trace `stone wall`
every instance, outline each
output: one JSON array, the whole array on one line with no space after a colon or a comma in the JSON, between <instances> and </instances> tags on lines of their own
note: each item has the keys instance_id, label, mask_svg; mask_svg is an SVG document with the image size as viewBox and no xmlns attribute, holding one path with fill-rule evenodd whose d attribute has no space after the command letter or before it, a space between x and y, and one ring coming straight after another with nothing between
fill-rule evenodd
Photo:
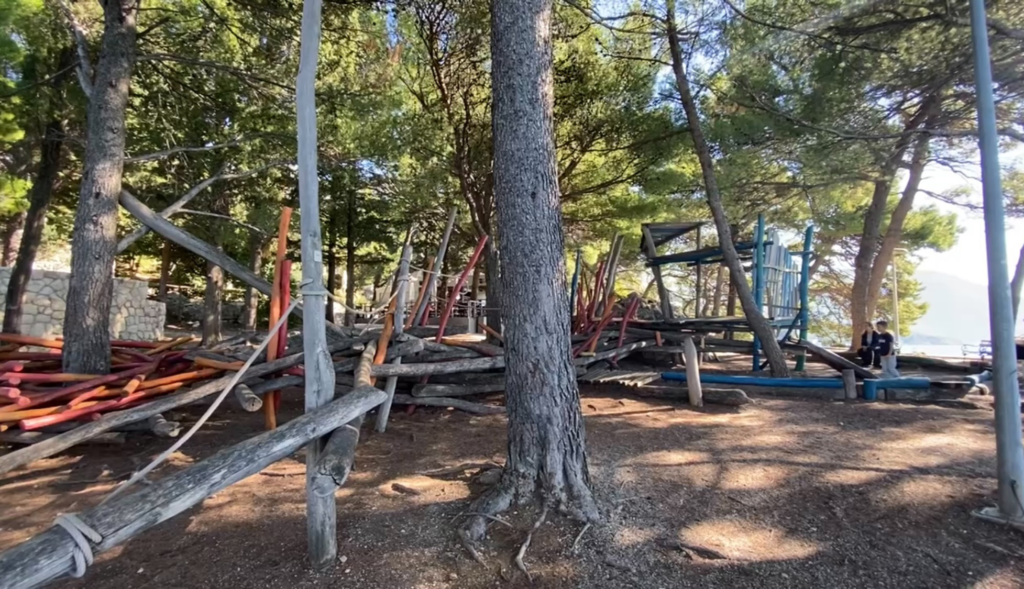
<instances>
[{"instance_id":1,"label":"stone wall","mask_svg":"<svg viewBox=\"0 0 1024 589\"><path fill-rule=\"evenodd\" d=\"M155 340L163 337L165 314L165 307L163 303L148 300L148 286L146 282L134 280L115 279L114 294L110 317L111 338L129 340ZM23 304L22 334L40 337L62 334L70 274L65 272L34 270L28 283ZM6 292L12 268L0 267L0 292ZM0 304L0 318L4 314Z\"/></svg>"}]
</instances>

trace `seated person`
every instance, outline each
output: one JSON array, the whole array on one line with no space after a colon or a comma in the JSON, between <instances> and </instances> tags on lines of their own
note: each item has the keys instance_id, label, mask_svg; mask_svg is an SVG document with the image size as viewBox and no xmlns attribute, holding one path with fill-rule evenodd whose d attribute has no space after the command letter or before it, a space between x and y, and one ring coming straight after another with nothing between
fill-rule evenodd
<instances>
[{"instance_id":1,"label":"seated person","mask_svg":"<svg viewBox=\"0 0 1024 589\"><path fill-rule=\"evenodd\" d=\"M876 353L876 349L878 345L878 334L870 322L866 322L864 331L861 334L861 345L858 351L858 354L864 367L870 367L881 368L880 363L880 358Z\"/></svg>"}]
</instances>

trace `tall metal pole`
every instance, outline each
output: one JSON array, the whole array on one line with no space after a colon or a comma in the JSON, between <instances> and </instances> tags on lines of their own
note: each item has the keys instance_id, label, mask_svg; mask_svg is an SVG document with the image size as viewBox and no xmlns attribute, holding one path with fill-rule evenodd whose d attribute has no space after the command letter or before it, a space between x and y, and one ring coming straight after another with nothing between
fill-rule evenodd
<instances>
[{"instance_id":1,"label":"tall metal pole","mask_svg":"<svg viewBox=\"0 0 1024 589\"><path fill-rule=\"evenodd\" d=\"M993 378L997 451L998 508L980 510L977 515L990 519L1024 524L1024 450L1022 446L1021 413L1014 336L1014 323L1010 294L1004 219L1005 214L998 159L998 144L987 26L984 0L971 0L970 7L976 86L986 240L991 334L993 353Z\"/></svg>"}]
</instances>

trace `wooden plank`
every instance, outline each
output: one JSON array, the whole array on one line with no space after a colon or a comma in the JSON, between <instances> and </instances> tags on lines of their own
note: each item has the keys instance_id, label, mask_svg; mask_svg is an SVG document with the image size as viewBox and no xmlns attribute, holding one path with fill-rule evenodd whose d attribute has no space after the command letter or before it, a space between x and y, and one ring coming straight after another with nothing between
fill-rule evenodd
<instances>
[{"instance_id":1,"label":"wooden plank","mask_svg":"<svg viewBox=\"0 0 1024 589\"><path fill-rule=\"evenodd\" d=\"M876 377L871 371L831 351L804 340L799 343L804 347L822 362L841 372L846 369L853 370L855 375L863 379L875 379Z\"/></svg>"},{"instance_id":2,"label":"wooden plank","mask_svg":"<svg viewBox=\"0 0 1024 589\"><path fill-rule=\"evenodd\" d=\"M191 467L166 477L134 493L121 495L77 515L84 523L99 533L103 539L93 546L94 553L106 552L144 531L189 509L218 491L257 473L277 461L292 454L311 439L317 439L383 402L384 392L372 387L362 387L323 407L294 419L274 430L268 431L225 449ZM0 554L0 585L3 589L38 587L73 572L75 568L73 553L76 546L70 535L60 527L53 526Z\"/></svg>"}]
</instances>

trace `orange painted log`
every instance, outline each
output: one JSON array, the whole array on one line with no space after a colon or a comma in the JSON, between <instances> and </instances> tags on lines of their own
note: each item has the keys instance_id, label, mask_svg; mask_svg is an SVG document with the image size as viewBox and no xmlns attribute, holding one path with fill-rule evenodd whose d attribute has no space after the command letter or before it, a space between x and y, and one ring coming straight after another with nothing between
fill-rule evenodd
<instances>
[{"instance_id":1,"label":"orange painted log","mask_svg":"<svg viewBox=\"0 0 1024 589\"><path fill-rule=\"evenodd\" d=\"M202 357L198 357L193 361L198 366L206 368L212 368L220 370L233 371L238 371L244 366L244 362L224 362Z\"/></svg>"},{"instance_id":2,"label":"orange painted log","mask_svg":"<svg viewBox=\"0 0 1024 589\"><path fill-rule=\"evenodd\" d=\"M281 213L275 259L275 271L271 294L268 329L273 327L278 321L283 310L280 305L280 298L282 275L282 267L287 251L287 239L292 211L291 207L284 207ZM277 424L276 414L277 400L277 390L268 393L263 406L266 430L275 429ZM275 332L267 335L271 338L267 348L267 358L268 362L278 358L278 340L279 334Z\"/></svg>"},{"instance_id":3,"label":"orange painted log","mask_svg":"<svg viewBox=\"0 0 1024 589\"><path fill-rule=\"evenodd\" d=\"M292 262L288 259L282 260L282 274L279 305L280 312L284 315L291 303L290 294L290 281ZM286 317L283 324L278 331L277 349L279 358L285 356L287 344L288 318ZM273 400L275 404L275 411L280 408L281 398L280 391L274 391Z\"/></svg>"},{"instance_id":4,"label":"orange painted log","mask_svg":"<svg viewBox=\"0 0 1024 589\"><path fill-rule=\"evenodd\" d=\"M65 410L71 410L85 402L91 400L98 398L105 397L104 393L108 391L108 387L104 386L100 386L75 396L65 406Z\"/></svg>"},{"instance_id":5,"label":"orange painted log","mask_svg":"<svg viewBox=\"0 0 1024 589\"><path fill-rule=\"evenodd\" d=\"M60 411L64 408L57 405L53 407L47 407L14 411L5 413L0 413L0 422L18 422L24 419L53 414ZM82 404L83 407L96 405L98 402L87 402Z\"/></svg>"},{"instance_id":6,"label":"orange painted log","mask_svg":"<svg viewBox=\"0 0 1024 589\"><path fill-rule=\"evenodd\" d=\"M14 385L22 383L53 383L86 382L95 379L97 375L66 373L41 373L19 372L7 372L0 375L0 381L7 381Z\"/></svg>"},{"instance_id":7,"label":"orange painted log","mask_svg":"<svg viewBox=\"0 0 1024 589\"><path fill-rule=\"evenodd\" d=\"M502 343L504 343L504 339L502 335L498 332L484 323L479 323L479 326L483 332L493 337Z\"/></svg>"},{"instance_id":8,"label":"orange painted log","mask_svg":"<svg viewBox=\"0 0 1024 589\"><path fill-rule=\"evenodd\" d=\"M98 377L88 382L84 382L48 393L30 397L31 401L28 407L35 407L53 402L54 401L64 399L95 388L104 385L112 384L119 381L128 379L149 369L149 367L139 367L139 368L128 370L115 374ZM6 412L8 408L0 408L0 413Z\"/></svg>"},{"instance_id":9,"label":"orange painted log","mask_svg":"<svg viewBox=\"0 0 1024 589\"><path fill-rule=\"evenodd\" d=\"M0 398L13 399L17 398L22 396L21 392L18 388L10 387L0 387Z\"/></svg>"},{"instance_id":10,"label":"orange painted log","mask_svg":"<svg viewBox=\"0 0 1024 589\"><path fill-rule=\"evenodd\" d=\"M0 333L0 342L4 342L14 344L35 346L56 349L62 349L63 345L63 341L56 339L52 339L42 338L12 334Z\"/></svg>"},{"instance_id":11,"label":"orange painted log","mask_svg":"<svg viewBox=\"0 0 1024 589\"><path fill-rule=\"evenodd\" d=\"M14 360L29 361L61 360L62 354L61 350L51 350L42 352L16 352L0 353L0 361L12 361Z\"/></svg>"},{"instance_id":12,"label":"orange painted log","mask_svg":"<svg viewBox=\"0 0 1024 589\"><path fill-rule=\"evenodd\" d=\"M79 419L95 419L99 412L120 409L146 398L152 397L176 390L182 387L185 383L174 383L135 393L126 397L101 402L91 405L84 403L80 407L38 417L24 419L19 422L19 428L23 430L28 431L68 421Z\"/></svg>"},{"instance_id":13,"label":"orange painted log","mask_svg":"<svg viewBox=\"0 0 1024 589\"><path fill-rule=\"evenodd\" d=\"M156 342L125 340L111 340L110 345L116 348L135 348L150 349L158 347L160 344Z\"/></svg>"},{"instance_id":14,"label":"orange painted log","mask_svg":"<svg viewBox=\"0 0 1024 589\"><path fill-rule=\"evenodd\" d=\"M148 357L152 357L162 352L172 349L176 347L193 341L193 336L184 336L167 342L165 342L152 349L142 353Z\"/></svg>"},{"instance_id":15,"label":"orange painted log","mask_svg":"<svg viewBox=\"0 0 1024 589\"><path fill-rule=\"evenodd\" d=\"M405 329L412 327L416 314L427 292L427 289L430 283L429 278L434 266L435 261L435 257L431 256L428 261L422 284L418 295L405 324Z\"/></svg>"},{"instance_id":16,"label":"orange painted log","mask_svg":"<svg viewBox=\"0 0 1024 589\"><path fill-rule=\"evenodd\" d=\"M143 382L137 388L141 391L147 390L169 384L182 383L211 378L222 371L218 369L205 369L197 371L187 372L167 376Z\"/></svg>"}]
</instances>

